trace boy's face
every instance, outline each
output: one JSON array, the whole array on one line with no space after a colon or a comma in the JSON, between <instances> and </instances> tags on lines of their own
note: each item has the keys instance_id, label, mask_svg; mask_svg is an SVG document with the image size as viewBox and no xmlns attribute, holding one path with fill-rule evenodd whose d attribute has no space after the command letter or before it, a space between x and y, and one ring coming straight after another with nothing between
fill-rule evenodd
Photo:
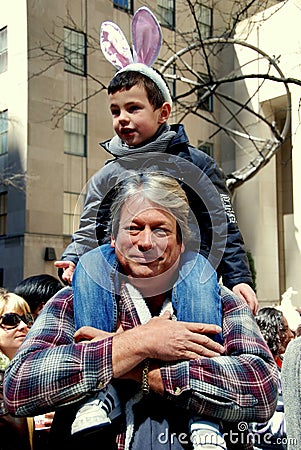
<instances>
[{"instance_id":1,"label":"boy's face","mask_svg":"<svg viewBox=\"0 0 301 450\"><path fill-rule=\"evenodd\" d=\"M114 130L121 140L130 146L138 146L152 137L157 131L160 125L167 121L169 116L171 107L169 103L165 102L160 109L154 110L148 99L146 91L144 87L135 85L128 90L124 89L109 95L110 108L113 118L113 124Z\"/></svg>"}]
</instances>

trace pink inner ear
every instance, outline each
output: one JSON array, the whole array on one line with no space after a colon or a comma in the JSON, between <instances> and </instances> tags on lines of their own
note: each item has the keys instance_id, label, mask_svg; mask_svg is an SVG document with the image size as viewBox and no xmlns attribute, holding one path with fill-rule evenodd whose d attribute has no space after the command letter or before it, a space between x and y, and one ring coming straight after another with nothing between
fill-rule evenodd
<instances>
[{"instance_id":1,"label":"pink inner ear","mask_svg":"<svg viewBox=\"0 0 301 450\"><path fill-rule=\"evenodd\" d=\"M150 67L154 63L159 53L162 43L162 35L160 25L155 17L148 8L142 6L136 13L133 18L132 27L132 36L134 55L134 62L143 63Z\"/></svg>"},{"instance_id":2,"label":"pink inner ear","mask_svg":"<svg viewBox=\"0 0 301 450\"><path fill-rule=\"evenodd\" d=\"M117 69L121 69L134 61L131 54L130 48L126 39L124 35L118 26L112 22L103 22L100 32L100 42L102 51L107 60L113 64Z\"/></svg>"}]
</instances>

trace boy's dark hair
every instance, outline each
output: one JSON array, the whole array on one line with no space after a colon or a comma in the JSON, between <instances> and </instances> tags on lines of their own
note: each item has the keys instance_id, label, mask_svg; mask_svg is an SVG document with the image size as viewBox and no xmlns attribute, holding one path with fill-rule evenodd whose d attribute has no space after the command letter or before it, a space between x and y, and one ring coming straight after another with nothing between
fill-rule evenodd
<instances>
[{"instance_id":1,"label":"boy's dark hair","mask_svg":"<svg viewBox=\"0 0 301 450\"><path fill-rule=\"evenodd\" d=\"M128 90L137 85L145 88L149 102L154 107L154 111L160 108L166 100L164 98L162 93L156 84L148 77L141 73L136 71L131 71L129 70L124 72L118 73L113 77L109 84L108 89L108 94L113 94L123 89ZM163 77L162 78L166 84Z\"/></svg>"}]
</instances>

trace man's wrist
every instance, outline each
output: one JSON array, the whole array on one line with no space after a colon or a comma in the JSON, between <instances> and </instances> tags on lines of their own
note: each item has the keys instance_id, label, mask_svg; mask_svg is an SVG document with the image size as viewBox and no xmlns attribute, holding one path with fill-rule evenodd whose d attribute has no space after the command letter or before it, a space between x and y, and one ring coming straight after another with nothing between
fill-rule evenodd
<instances>
[{"instance_id":1,"label":"man's wrist","mask_svg":"<svg viewBox=\"0 0 301 450\"><path fill-rule=\"evenodd\" d=\"M153 360L152 360L149 367L148 377L148 381L150 389L158 394L163 395L164 393L164 388L163 381L161 375L160 367L159 367L157 362Z\"/></svg>"},{"instance_id":2,"label":"man's wrist","mask_svg":"<svg viewBox=\"0 0 301 450\"><path fill-rule=\"evenodd\" d=\"M150 363L149 359L146 359L142 370L142 382L141 384L142 392L144 395L148 395L150 391L150 387L148 382L148 378Z\"/></svg>"}]
</instances>

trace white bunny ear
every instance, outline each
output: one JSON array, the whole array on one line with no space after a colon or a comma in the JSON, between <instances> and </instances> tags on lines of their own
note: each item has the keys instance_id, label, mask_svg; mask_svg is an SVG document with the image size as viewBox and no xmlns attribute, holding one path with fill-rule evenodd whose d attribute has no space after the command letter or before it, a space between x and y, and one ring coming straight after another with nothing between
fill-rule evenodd
<instances>
[{"instance_id":1,"label":"white bunny ear","mask_svg":"<svg viewBox=\"0 0 301 450\"><path fill-rule=\"evenodd\" d=\"M100 31L100 43L101 49L104 55L108 61L112 64L119 70L125 67L133 62L133 59L129 45L123 33L119 27L115 23L108 21L102 23Z\"/></svg>"},{"instance_id":2,"label":"white bunny ear","mask_svg":"<svg viewBox=\"0 0 301 450\"><path fill-rule=\"evenodd\" d=\"M134 56L133 57L135 62L144 64L150 67L156 59L162 45L162 34L160 25L153 13L146 7L141 7L136 12L132 21L132 40Z\"/></svg>"}]
</instances>

